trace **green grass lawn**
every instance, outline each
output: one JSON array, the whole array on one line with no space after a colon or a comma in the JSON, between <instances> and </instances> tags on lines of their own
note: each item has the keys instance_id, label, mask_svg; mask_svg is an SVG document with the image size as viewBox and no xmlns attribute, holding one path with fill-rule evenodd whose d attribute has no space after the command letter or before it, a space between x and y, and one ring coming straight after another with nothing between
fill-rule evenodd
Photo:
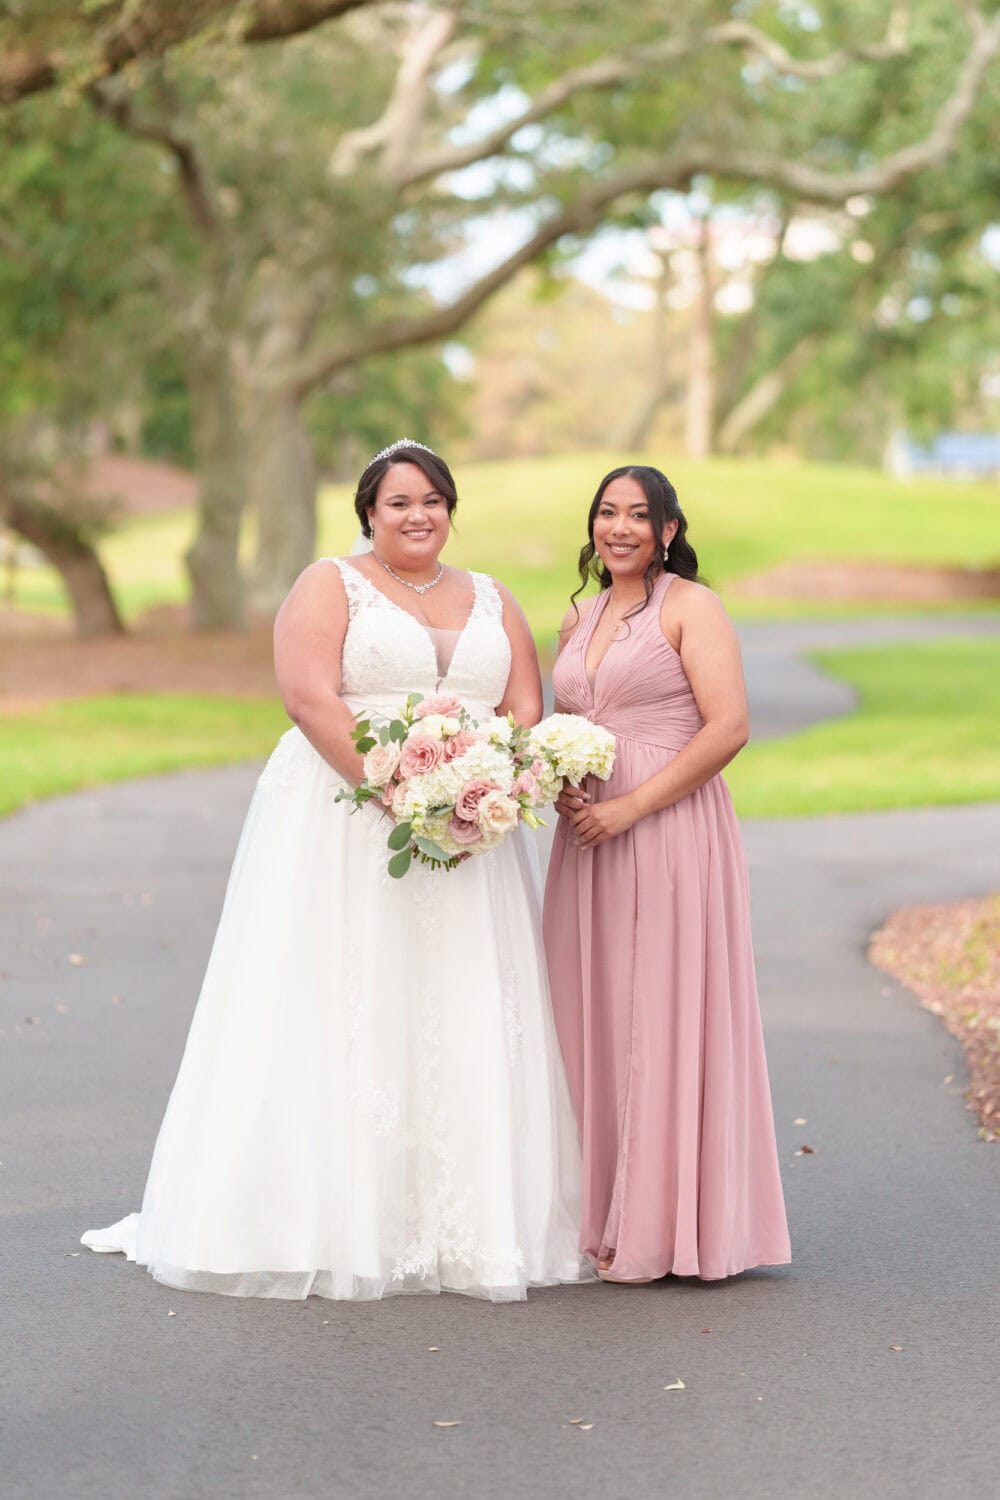
<instances>
[{"instance_id":1,"label":"green grass lawn","mask_svg":"<svg viewBox=\"0 0 1000 1500\"><path fill-rule=\"evenodd\" d=\"M736 579L784 562L825 558L980 566L996 561L998 505L995 486L927 481L906 485L871 469L760 461L714 460L698 462L681 459L667 465L689 520L689 533L708 581L728 599ZM618 455L598 452L579 456L471 464L459 468L460 503L455 536L446 555L454 564L488 570L508 584L522 601L541 644L551 640L576 581L575 560L583 541L587 509L599 478L618 462ZM181 558L192 536L193 514L187 511L129 521L103 542L102 551L127 617L156 602L179 602L186 596ZM325 488L320 505L320 553L346 553L357 531L348 486ZM730 602L737 615L872 613L872 605L754 599ZM28 607L64 609L59 582L47 569L21 575L17 599ZM245 546L253 547L249 526Z\"/></svg>"},{"instance_id":2,"label":"green grass lawn","mask_svg":"<svg viewBox=\"0 0 1000 1500\"><path fill-rule=\"evenodd\" d=\"M64 700L6 717L0 737L0 816L28 802L105 782L267 756L289 723L280 702L178 695L117 695Z\"/></svg>"},{"instance_id":3,"label":"green grass lawn","mask_svg":"<svg viewBox=\"0 0 1000 1500\"><path fill-rule=\"evenodd\" d=\"M928 643L827 652L815 658L824 668L854 685L861 699L856 712L782 740L750 745L726 772L741 816L781 816L969 802L1000 798L1000 758L996 753L996 727L1000 720L1000 639L952 639ZM31 800L98 783L180 769L265 757L288 724L278 702L199 697L133 695L64 701L8 717L0 737L0 815Z\"/></svg>"},{"instance_id":4,"label":"green grass lawn","mask_svg":"<svg viewBox=\"0 0 1000 1500\"><path fill-rule=\"evenodd\" d=\"M825 670L853 685L860 699L853 713L779 740L751 743L725 772L739 813L745 816L787 816L976 802L1000 798L1000 755L996 752L1000 719L1000 638L945 639L912 645L893 645L818 653L812 658Z\"/></svg>"}]
</instances>

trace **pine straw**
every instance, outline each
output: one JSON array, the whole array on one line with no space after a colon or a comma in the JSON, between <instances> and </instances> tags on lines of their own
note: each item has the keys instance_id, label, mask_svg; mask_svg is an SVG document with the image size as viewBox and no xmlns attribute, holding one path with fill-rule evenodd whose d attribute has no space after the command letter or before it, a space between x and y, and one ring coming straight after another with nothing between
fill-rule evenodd
<instances>
[{"instance_id":1,"label":"pine straw","mask_svg":"<svg viewBox=\"0 0 1000 1500\"><path fill-rule=\"evenodd\" d=\"M895 913L872 938L869 956L875 965L905 983L964 1045L971 1081L967 1096L969 1109L978 1115L981 1125L980 1134L985 1140L1000 1141L1000 895L945 905L905 908Z\"/></svg>"}]
</instances>

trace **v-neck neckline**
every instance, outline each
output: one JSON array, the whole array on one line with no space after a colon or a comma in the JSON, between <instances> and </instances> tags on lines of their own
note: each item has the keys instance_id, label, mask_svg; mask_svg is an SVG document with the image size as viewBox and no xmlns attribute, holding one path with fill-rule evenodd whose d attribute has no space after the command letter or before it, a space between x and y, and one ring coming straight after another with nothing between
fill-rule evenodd
<instances>
[{"instance_id":1,"label":"v-neck neckline","mask_svg":"<svg viewBox=\"0 0 1000 1500\"><path fill-rule=\"evenodd\" d=\"M436 680L438 687L450 676L464 638L476 614L480 600L479 586L475 574L469 573L473 583L473 601L468 615L462 627L434 627L421 621L373 583L371 579L358 568L344 559L346 565L380 600L413 623L426 643L433 659L436 675L438 667L437 647L431 630L453 629L456 636L448 671Z\"/></svg>"},{"instance_id":2,"label":"v-neck neckline","mask_svg":"<svg viewBox=\"0 0 1000 1500\"><path fill-rule=\"evenodd\" d=\"M612 637L600 659L592 669L588 669L587 660L590 645L600 620L608 606L612 591L610 586L603 590L591 613L582 647L581 658L583 674L593 699L595 693L597 678L614 646L623 644L628 637ZM654 583L646 607L650 606L662 579L669 576L666 572L661 572Z\"/></svg>"},{"instance_id":3,"label":"v-neck neckline","mask_svg":"<svg viewBox=\"0 0 1000 1500\"><path fill-rule=\"evenodd\" d=\"M612 637L599 660L591 670L587 665L587 655L599 622L607 608L612 592L610 586L603 591L591 613L591 617L582 650L582 661L583 671L593 696L597 677L613 647L622 643L618 638Z\"/></svg>"}]
</instances>

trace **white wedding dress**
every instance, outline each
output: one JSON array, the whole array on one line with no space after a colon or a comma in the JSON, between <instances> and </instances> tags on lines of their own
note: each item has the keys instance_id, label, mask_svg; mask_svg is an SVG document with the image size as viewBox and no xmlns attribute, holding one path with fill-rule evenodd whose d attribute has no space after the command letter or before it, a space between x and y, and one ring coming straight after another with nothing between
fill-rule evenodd
<instances>
[{"instance_id":1,"label":"white wedding dress","mask_svg":"<svg viewBox=\"0 0 1000 1500\"><path fill-rule=\"evenodd\" d=\"M580 1160L576 1128L551 1015L540 929L538 865L528 831L518 830L497 850L446 873L416 865L401 882L387 876L386 820L334 800L343 782L295 727L282 737L259 780L235 858L215 943L176 1082L157 1141L140 1213L82 1238L95 1251L122 1251L171 1287L241 1296L375 1298L394 1292L460 1291L500 1301L524 1298L527 1287L588 1279L592 1273L578 1251ZM492 714L505 689L511 656L497 592L487 576L474 574L475 602L442 681L432 636L349 563L329 560L345 580L350 618L342 654L342 695L352 709L394 715L410 691L454 693L478 719Z\"/></svg>"}]
</instances>

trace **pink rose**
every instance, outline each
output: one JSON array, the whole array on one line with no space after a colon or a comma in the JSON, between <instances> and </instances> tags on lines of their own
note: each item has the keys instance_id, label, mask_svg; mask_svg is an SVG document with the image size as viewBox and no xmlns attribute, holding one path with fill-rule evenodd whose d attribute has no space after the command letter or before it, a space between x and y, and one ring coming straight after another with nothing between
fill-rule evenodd
<instances>
[{"instance_id":1,"label":"pink rose","mask_svg":"<svg viewBox=\"0 0 1000 1500\"><path fill-rule=\"evenodd\" d=\"M453 814L448 823L448 833L455 842L466 846L476 844L482 840L483 835L478 823L468 821Z\"/></svg>"},{"instance_id":2,"label":"pink rose","mask_svg":"<svg viewBox=\"0 0 1000 1500\"><path fill-rule=\"evenodd\" d=\"M494 784L483 778L476 778L466 783L457 797L454 811L457 818L469 822L478 821L478 813L479 805L484 796L496 789Z\"/></svg>"},{"instance_id":3,"label":"pink rose","mask_svg":"<svg viewBox=\"0 0 1000 1500\"><path fill-rule=\"evenodd\" d=\"M444 751L442 743L423 735L411 735L402 746L397 774L406 779L423 774L436 768L443 761Z\"/></svg>"},{"instance_id":4,"label":"pink rose","mask_svg":"<svg viewBox=\"0 0 1000 1500\"><path fill-rule=\"evenodd\" d=\"M444 756L446 761L452 761L478 742L478 737L473 731L463 730L444 741Z\"/></svg>"},{"instance_id":5,"label":"pink rose","mask_svg":"<svg viewBox=\"0 0 1000 1500\"><path fill-rule=\"evenodd\" d=\"M440 715L446 717L455 717L460 713L461 707L460 701L452 695L442 694L425 699L416 706L415 717L421 719L431 714Z\"/></svg>"},{"instance_id":6,"label":"pink rose","mask_svg":"<svg viewBox=\"0 0 1000 1500\"><path fill-rule=\"evenodd\" d=\"M535 758L530 769L532 775L536 778L541 778L544 768L544 762L539 758Z\"/></svg>"},{"instance_id":7,"label":"pink rose","mask_svg":"<svg viewBox=\"0 0 1000 1500\"><path fill-rule=\"evenodd\" d=\"M522 795L527 795L533 806L538 805L539 799L539 784L535 775L529 770L524 770L514 780L510 796L515 799Z\"/></svg>"},{"instance_id":8,"label":"pink rose","mask_svg":"<svg viewBox=\"0 0 1000 1500\"><path fill-rule=\"evenodd\" d=\"M397 784L392 781L384 786L381 792L381 802L387 808L391 808L397 788Z\"/></svg>"}]
</instances>

